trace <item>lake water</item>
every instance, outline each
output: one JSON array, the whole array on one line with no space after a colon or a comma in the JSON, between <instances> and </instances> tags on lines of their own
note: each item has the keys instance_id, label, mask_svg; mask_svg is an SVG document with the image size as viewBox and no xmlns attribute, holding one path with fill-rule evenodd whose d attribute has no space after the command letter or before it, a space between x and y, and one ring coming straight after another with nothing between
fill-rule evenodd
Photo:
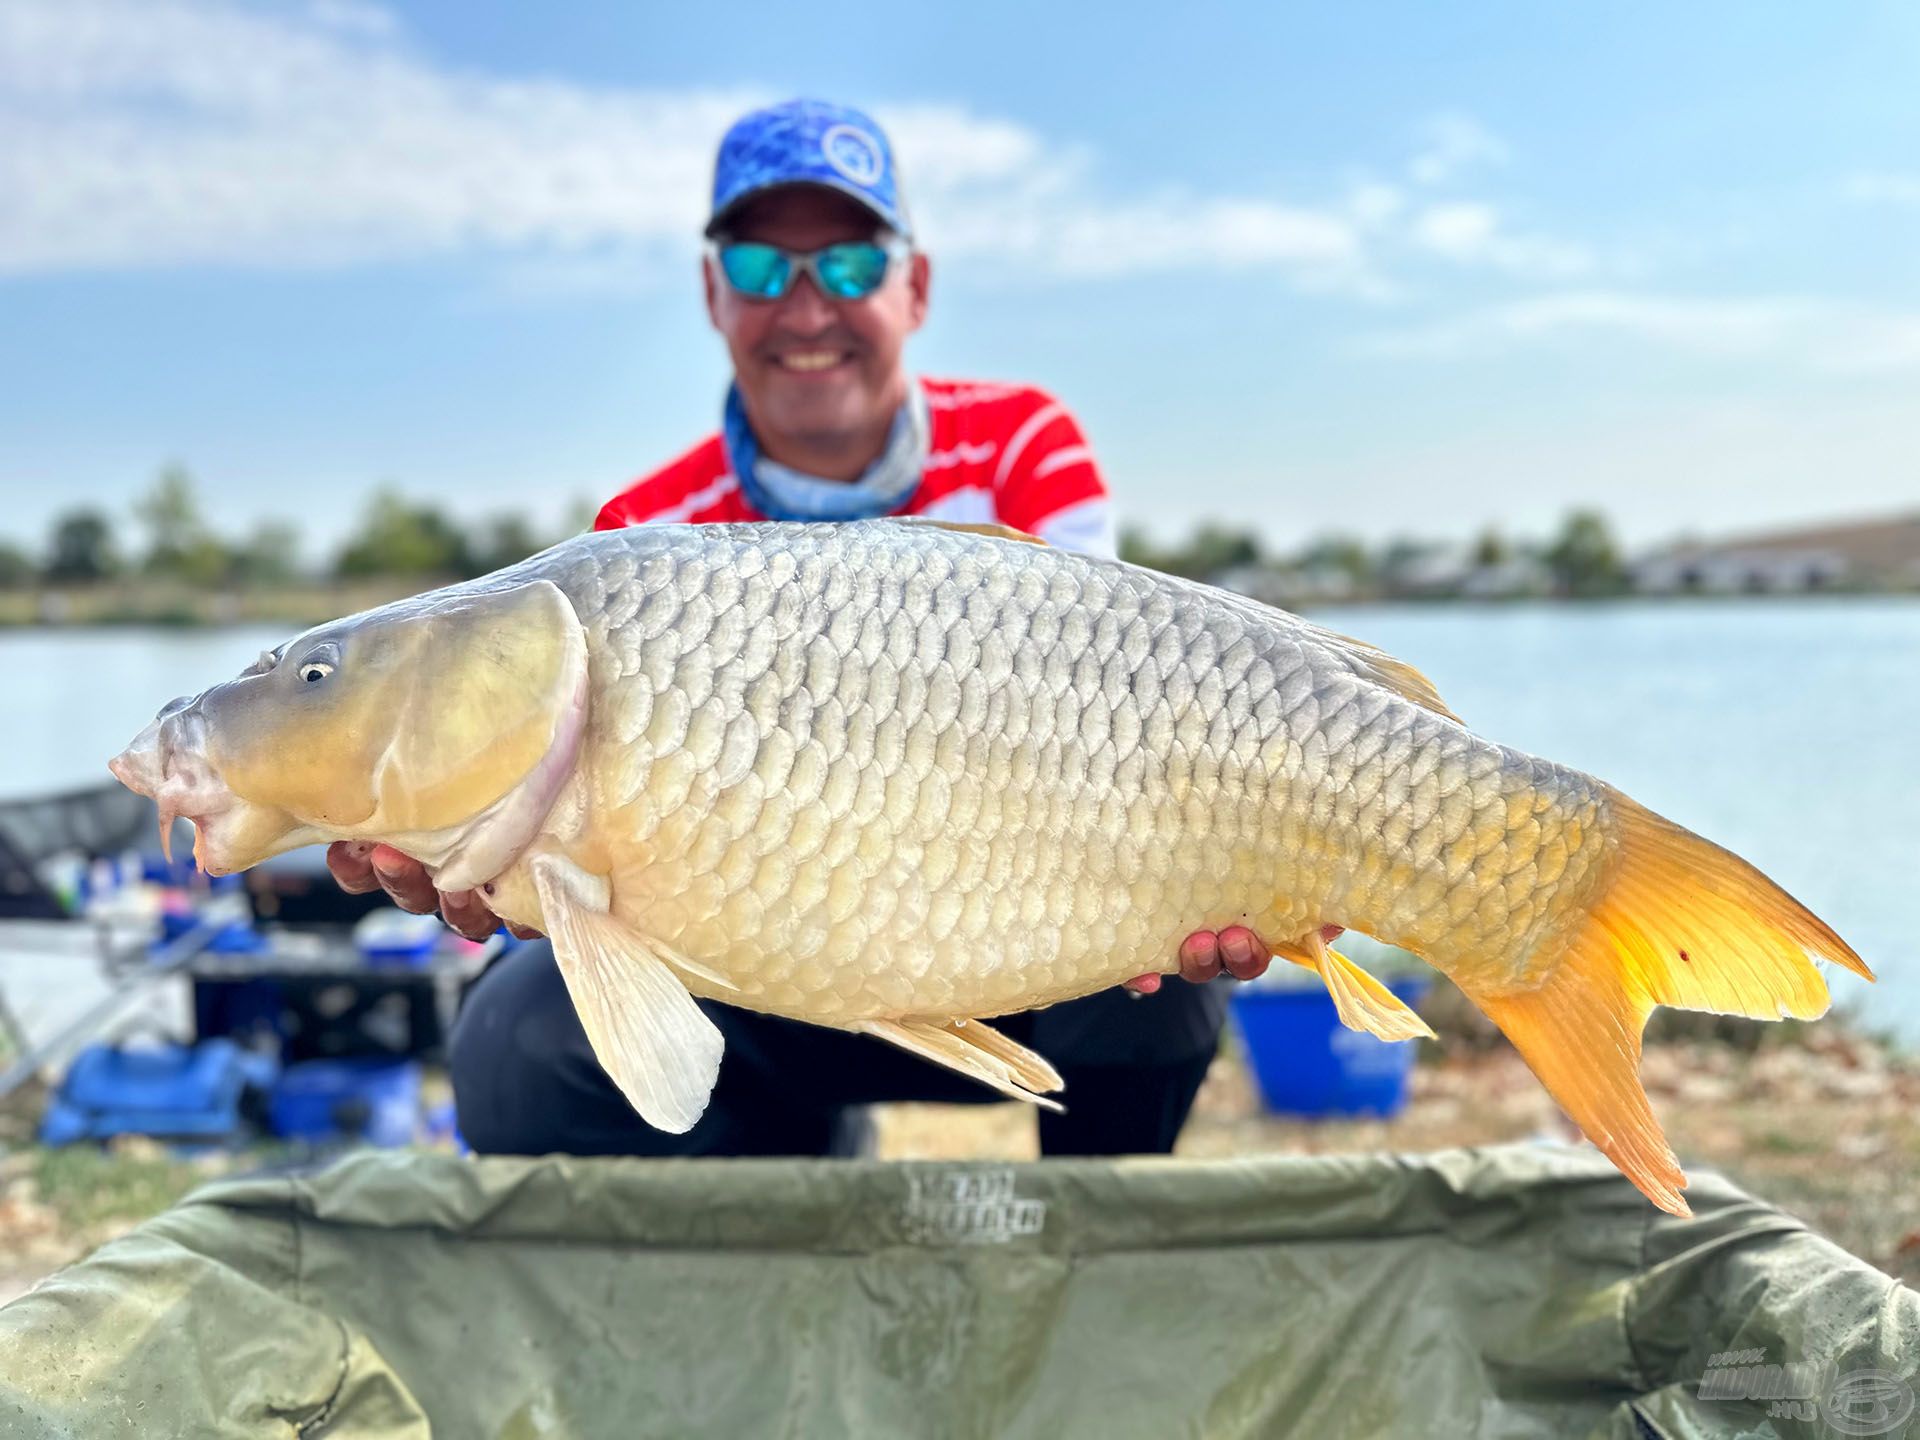
<instances>
[{"instance_id":1,"label":"lake water","mask_svg":"<svg viewBox=\"0 0 1920 1440\"><path fill-rule=\"evenodd\" d=\"M1906 908L1920 889L1920 601L1833 599L1654 604L1359 607L1316 612L1314 619L1379 645L1426 671L1453 709L1482 734L1597 774L1640 801L1749 858L1836 927L1883 978L1875 987L1840 972L1834 988L1842 1003L1920 1043L1920 972ZM60 630L0 634L0 795L34 794L103 781L106 762L167 698L231 676L286 634L278 629L214 631Z\"/></svg>"}]
</instances>

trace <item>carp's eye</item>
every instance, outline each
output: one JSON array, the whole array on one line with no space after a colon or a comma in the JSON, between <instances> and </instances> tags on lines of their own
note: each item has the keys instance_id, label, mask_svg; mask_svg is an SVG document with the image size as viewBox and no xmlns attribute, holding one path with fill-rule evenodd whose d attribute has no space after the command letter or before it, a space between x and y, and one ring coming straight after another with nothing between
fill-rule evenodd
<instances>
[{"instance_id":1,"label":"carp's eye","mask_svg":"<svg viewBox=\"0 0 1920 1440\"><path fill-rule=\"evenodd\" d=\"M301 666L298 673L302 681L309 683L317 683L333 673L334 667L327 662L310 660Z\"/></svg>"}]
</instances>

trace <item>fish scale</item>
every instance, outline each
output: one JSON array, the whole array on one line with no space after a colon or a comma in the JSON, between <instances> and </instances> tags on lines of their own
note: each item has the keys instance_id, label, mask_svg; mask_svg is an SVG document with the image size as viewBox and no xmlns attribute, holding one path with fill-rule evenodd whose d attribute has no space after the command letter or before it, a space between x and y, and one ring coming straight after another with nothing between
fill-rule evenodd
<instances>
[{"instance_id":1,"label":"fish scale","mask_svg":"<svg viewBox=\"0 0 1920 1440\"><path fill-rule=\"evenodd\" d=\"M828 1023L916 1014L986 1016L1089 992L1157 966L1193 928L1245 923L1274 936L1300 935L1329 917L1420 951L1506 958L1512 918L1535 925L1551 907L1531 904L1542 825L1510 829L1500 784L1513 758L1415 703L1357 680L1352 657L1313 627L1153 573L1023 546L1013 575L983 561L993 543L932 527L707 527L619 531L579 546L554 575L595 637L592 707L612 718L588 748L588 781L607 810L616 867L615 903L676 951L717 958L745 998L775 1012ZM1606 852L1598 797L1569 781L1557 804L1584 822L1572 884L1544 882L1570 908ZM798 835L807 853L769 866L765 857ZM782 789L797 770L821 777L818 793ZM1477 843L1464 855L1450 848L1471 829ZM668 814L675 844L657 843Z\"/></svg>"}]
</instances>

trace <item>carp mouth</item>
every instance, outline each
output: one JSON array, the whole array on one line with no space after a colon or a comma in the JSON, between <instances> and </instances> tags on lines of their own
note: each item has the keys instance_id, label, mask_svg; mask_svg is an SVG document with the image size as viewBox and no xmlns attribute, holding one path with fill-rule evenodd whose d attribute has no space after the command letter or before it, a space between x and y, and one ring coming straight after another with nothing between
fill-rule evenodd
<instances>
[{"instance_id":1,"label":"carp mouth","mask_svg":"<svg viewBox=\"0 0 1920 1440\"><path fill-rule=\"evenodd\" d=\"M108 762L109 771L132 791L154 800L158 808L161 847L169 862L172 858L172 831L175 820L185 818L195 827L195 860L206 873L216 873L207 863L205 842L208 822L232 808L235 797L221 781L206 759L206 723L195 702L176 700L164 709L122 753Z\"/></svg>"}]
</instances>

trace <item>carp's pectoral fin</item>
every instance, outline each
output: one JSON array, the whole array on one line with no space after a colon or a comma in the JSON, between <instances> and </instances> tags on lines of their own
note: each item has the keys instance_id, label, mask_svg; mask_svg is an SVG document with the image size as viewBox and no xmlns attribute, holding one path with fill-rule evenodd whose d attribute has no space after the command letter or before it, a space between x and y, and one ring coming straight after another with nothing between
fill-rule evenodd
<instances>
[{"instance_id":1,"label":"carp's pectoral fin","mask_svg":"<svg viewBox=\"0 0 1920 1440\"><path fill-rule=\"evenodd\" d=\"M564 860L542 856L530 864L545 927L569 993L597 1059L639 1114L653 1127L671 1133L686 1133L703 1114L717 1078L724 1043L719 1031L696 1004L687 987L641 935L606 911L606 883Z\"/></svg>"},{"instance_id":2,"label":"carp's pectoral fin","mask_svg":"<svg viewBox=\"0 0 1920 1440\"><path fill-rule=\"evenodd\" d=\"M922 1021L875 1021L861 1022L848 1028L869 1034L985 1084L1013 1098L1059 1112L1064 1107L1036 1092L1064 1089L1064 1081L1053 1067L1041 1056L978 1021L937 1023Z\"/></svg>"},{"instance_id":3,"label":"carp's pectoral fin","mask_svg":"<svg viewBox=\"0 0 1920 1440\"><path fill-rule=\"evenodd\" d=\"M1424 1020L1377 979L1343 955L1328 947L1316 929L1297 942L1272 947L1276 955L1317 972L1331 994L1339 1020L1349 1028L1369 1033L1385 1041L1399 1041L1419 1037L1438 1038Z\"/></svg>"}]
</instances>

